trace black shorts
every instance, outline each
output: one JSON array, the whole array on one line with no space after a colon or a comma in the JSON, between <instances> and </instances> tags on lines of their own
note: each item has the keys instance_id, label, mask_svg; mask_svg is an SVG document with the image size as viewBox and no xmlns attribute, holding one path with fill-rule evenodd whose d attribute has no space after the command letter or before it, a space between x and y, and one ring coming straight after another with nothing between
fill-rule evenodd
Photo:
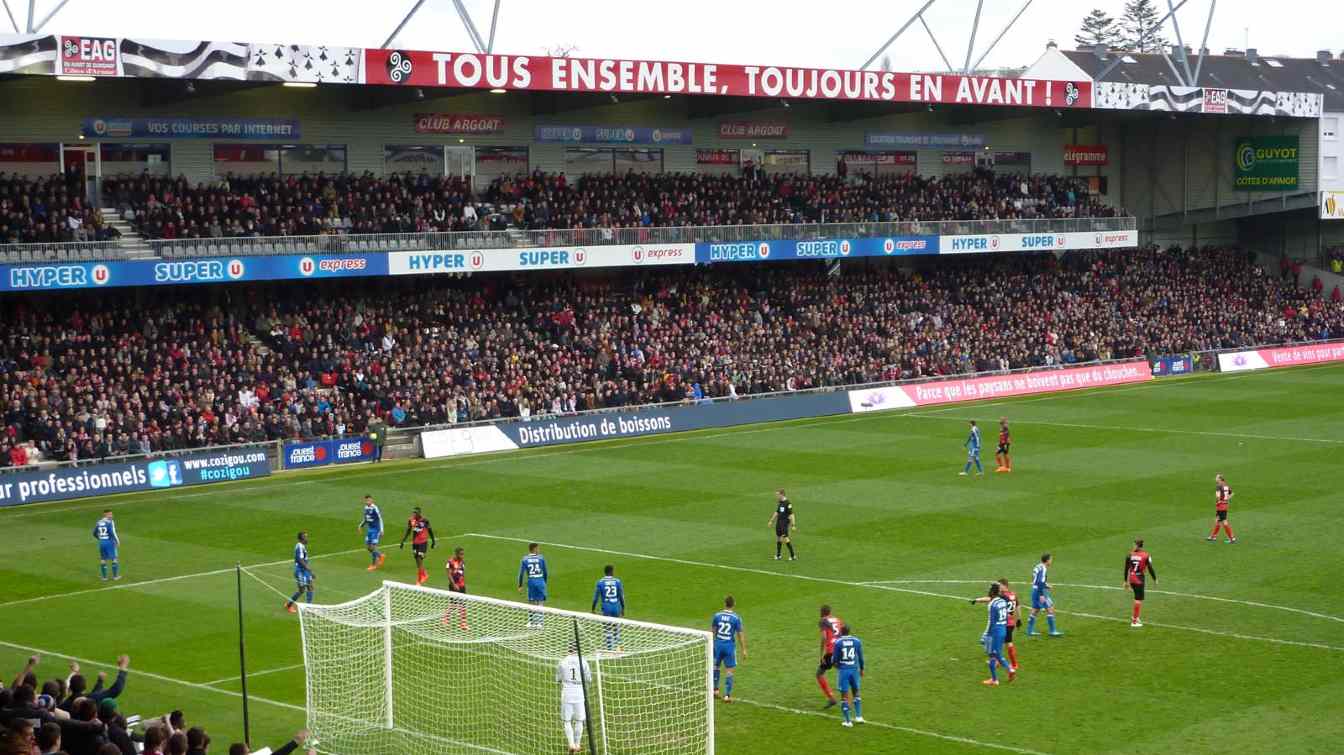
<instances>
[{"instance_id":1,"label":"black shorts","mask_svg":"<svg viewBox=\"0 0 1344 755\"><path fill-rule=\"evenodd\" d=\"M996 451L996 454L1008 454L1009 452L1010 444L999 444Z\"/></svg>"},{"instance_id":2,"label":"black shorts","mask_svg":"<svg viewBox=\"0 0 1344 755\"><path fill-rule=\"evenodd\" d=\"M1225 522L1228 517L1228 510L1221 510L1216 512L1216 517L1217 521L1221 522Z\"/></svg>"},{"instance_id":3,"label":"black shorts","mask_svg":"<svg viewBox=\"0 0 1344 755\"><path fill-rule=\"evenodd\" d=\"M1010 619L1007 626L1005 637L1005 644L1011 644L1013 641L1013 636L1016 625L1016 620Z\"/></svg>"},{"instance_id":4,"label":"black shorts","mask_svg":"<svg viewBox=\"0 0 1344 755\"><path fill-rule=\"evenodd\" d=\"M1131 583L1130 586L1136 601L1144 601L1144 593L1145 585L1142 583L1137 584Z\"/></svg>"},{"instance_id":5,"label":"black shorts","mask_svg":"<svg viewBox=\"0 0 1344 755\"><path fill-rule=\"evenodd\" d=\"M777 527L776 532L777 538L785 538L789 537L789 531L787 528L781 529Z\"/></svg>"},{"instance_id":6,"label":"black shorts","mask_svg":"<svg viewBox=\"0 0 1344 755\"><path fill-rule=\"evenodd\" d=\"M448 588L449 592L465 594L467 593L467 589L465 585L458 587L450 583Z\"/></svg>"},{"instance_id":7,"label":"black shorts","mask_svg":"<svg viewBox=\"0 0 1344 755\"><path fill-rule=\"evenodd\" d=\"M833 654L827 653L822 656L817 669L816 675L820 676L834 667L834 663Z\"/></svg>"},{"instance_id":8,"label":"black shorts","mask_svg":"<svg viewBox=\"0 0 1344 755\"><path fill-rule=\"evenodd\" d=\"M413 553L418 557L423 558L426 554L429 547L429 543L413 543Z\"/></svg>"}]
</instances>

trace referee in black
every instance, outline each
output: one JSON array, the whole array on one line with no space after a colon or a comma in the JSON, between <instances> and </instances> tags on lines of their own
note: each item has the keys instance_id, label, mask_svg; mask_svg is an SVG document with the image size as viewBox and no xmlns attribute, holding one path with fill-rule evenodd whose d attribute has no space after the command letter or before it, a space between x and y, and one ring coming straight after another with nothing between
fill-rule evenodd
<instances>
[{"instance_id":1,"label":"referee in black","mask_svg":"<svg viewBox=\"0 0 1344 755\"><path fill-rule=\"evenodd\" d=\"M783 489L777 489L777 504L768 523L775 528L776 542L776 549L775 560L780 560L782 546L788 547L790 561L796 561L796 554L791 538L791 533L797 529L795 517L792 505Z\"/></svg>"}]
</instances>

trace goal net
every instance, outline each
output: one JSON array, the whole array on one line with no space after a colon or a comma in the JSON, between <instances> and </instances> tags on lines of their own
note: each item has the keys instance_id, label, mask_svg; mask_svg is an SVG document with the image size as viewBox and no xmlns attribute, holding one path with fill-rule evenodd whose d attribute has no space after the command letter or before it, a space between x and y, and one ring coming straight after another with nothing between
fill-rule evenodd
<instances>
[{"instance_id":1,"label":"goal net","mask_svg":"<svg viewBox=\"0 0 1344 755\"><path fill-rule=\"evenodd\" d=\"M379 591L339 605L299 605L307 685L307 720L321 752L337 755L440 755L462 753L525 755L567 752L569 746L563 726L557 667L573 651L582 657L592 676L582 689L595 755L713 755L713 707L709 632L559 610L385 581ZM583 752L591 752L586 729L582 736Z\"/></svg>"}]
</instances>

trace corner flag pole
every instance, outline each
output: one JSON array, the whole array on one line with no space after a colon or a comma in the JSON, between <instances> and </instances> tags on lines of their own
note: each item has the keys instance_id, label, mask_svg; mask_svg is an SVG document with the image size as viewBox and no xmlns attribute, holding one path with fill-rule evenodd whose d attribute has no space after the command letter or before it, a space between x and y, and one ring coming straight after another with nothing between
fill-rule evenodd
<instances>
[{"instance_id":1,"label":"corner flag pole","mask_svg":"<svg viewBox=\"0 0 1344 755\"><path fill-rule=\"evenodd\" d=\"M242 572L241 563L236 563L236 580L239 642L239 655L241 690L243 731L243 742L250 746L249 704L247 682L245 655L244 622L242 596Z\"/></svg>"},{"instance_id":2,"label":"corner flag pole","mask_svg":"<svg viewBox=\"0 0 1344 755\"><path fill-rule=\"evenodd\" d=\"M579 677L584 697L585 723L589 745L589 752L596 755L598 751L595 744L595 740L588 701L588 692L585 672L586 668L581 643L578 621L576 617L573 621L575 647L580 667Z\"/></svg>"}]
</instances>

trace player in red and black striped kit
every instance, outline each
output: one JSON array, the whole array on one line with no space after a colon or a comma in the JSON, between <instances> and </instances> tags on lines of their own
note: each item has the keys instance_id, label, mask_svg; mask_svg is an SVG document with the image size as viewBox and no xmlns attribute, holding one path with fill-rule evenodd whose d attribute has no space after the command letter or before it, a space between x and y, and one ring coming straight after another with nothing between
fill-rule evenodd
<instances>
[{"instance_id":1,"label":"player in red and black striped kit","mask_svg":"<svg viewBox=\"0 0 1344 755\"><path fill-rule=\"evenodd\" d=\"M826 672L834 666L832 655L835 643L839 638L845 623L839 618L833 615L830 605L821 605L820 610L820 621L819 625L821 642L821 657L816 674L817 683L827 699L826 709L837 705L837 700L830 687L826 677Z\"/></svg>"},{"instance_id":2,"label":"player in red and black striped kit","mask_svg":"<svg viewBox=\"0 0 1344 755\"><path fill-rule=\"evenodd\" d=\"M1145 571L1156 583L1157 577L1150 555L1143 548L1145 542L1141 539L1135 539L1133 550L1125 558L1125 583L1132 590L1134 597L1131 626L1136 628L1143 626L1140 617L1144 599L1145 577Z\"/></svg>"},{"instance_id":3,"label":"player in red and black striped kit","mask_svg":"<svg viewBox=\"0 0 1344 755\"><path fill-rule=\"evenodd\" d=\"M1228 512L1230 499L1233 494L1222 473L1215 476L1216 486L1215 490L1216 498L1216 507L1214 528L1207 539L1210 542L1215 542L1221 529L1225 530L1228 538L1226 542L1230 544L1234 544L1238 541L1228 521Z\"/></svg>"},{"instance_id":4,"label":"player in red and black striped kit","mask_svg":"<svg viewBox=\"0 0 1344 755\"><path fill-rule=\"evenodd\" d=\"M1001 417L1000 422L1000 428L996 453L996 462L999 464L995 471L999 473L1011 473L1012 469L1010 453L1011 437L1006 417Z\"/></svg>"},{"instance_id":5,"label":"player in red and black striped kit","mask_svg":"<svg viewBox=\"0 0 1344 755\"><path fill-rule=\"evenodd\" d=\"M428 549L436 547L436 539L428 519L423 516L420 507L415 507L408 521L407 528L401 540L399 547L404 548L407 537L412 537L413 553L417 568L417 585L421 585L428 581L428 574L424 567L424 560Z\"/></svg>"},{"instance_id":6,"label":"player in red and black striped kit","mask_svg":"<svg viewBox=\"0 0 1344 755\"><path fill-rule=\"evenodd\" d=\"M464 549L460 546L455 548L453 556L445 565L449 582L449 592L467 594L467 588L465 578L465 570ZM465 632L468 628L465 603L460 603L457 610L459 628ZM451 624L450 612L446 612L443 621L445 625Z\"/></svg>"}]
</instances>

